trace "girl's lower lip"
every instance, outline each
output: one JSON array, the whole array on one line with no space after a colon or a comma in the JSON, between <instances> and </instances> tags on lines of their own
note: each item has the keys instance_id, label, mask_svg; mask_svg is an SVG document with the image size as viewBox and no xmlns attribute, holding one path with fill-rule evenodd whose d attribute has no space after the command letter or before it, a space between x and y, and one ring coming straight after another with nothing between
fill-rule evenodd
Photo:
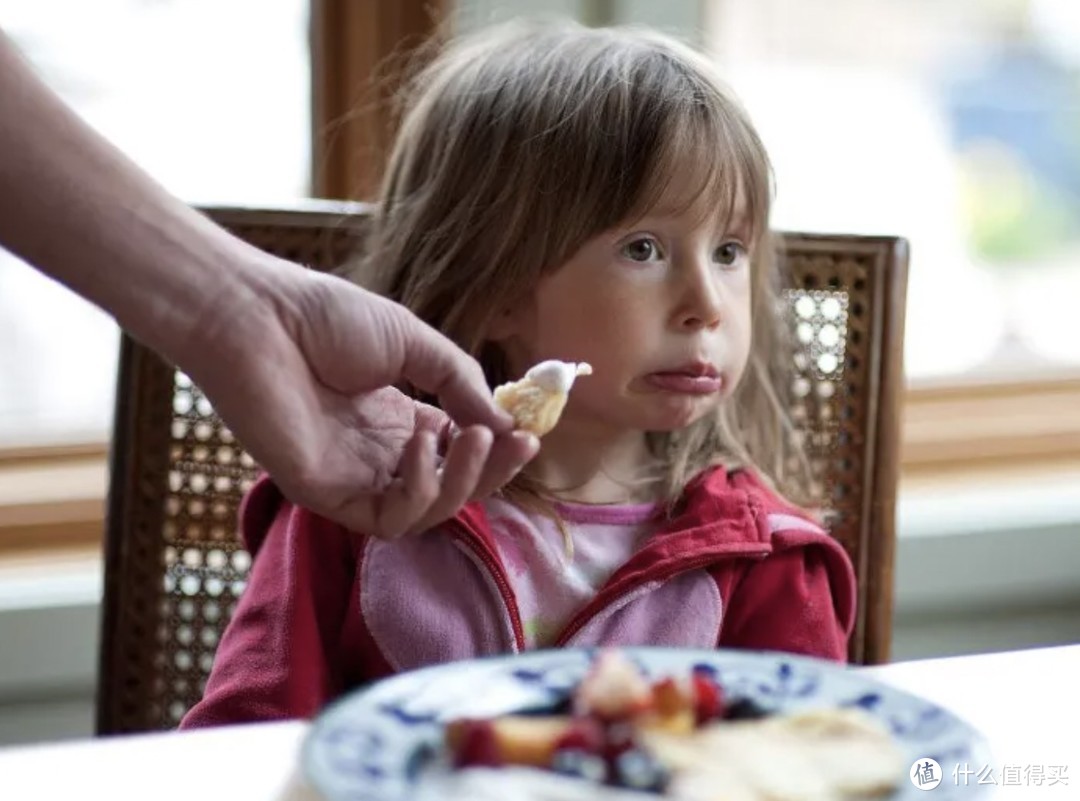
<instances>
[{"instance_id":1,"label":"girl's lower lip","mask_svg":"<svg viewBox=\"0 0 1080 801\"><path fill-rule=\"evenodd\" d=\"M721 377L707 376L696 376L680 373L654 373L646 376L645 380L652 386L667 391L688 394L705 395L719 392L723 383Z\"/></svg>"}]
</instances>

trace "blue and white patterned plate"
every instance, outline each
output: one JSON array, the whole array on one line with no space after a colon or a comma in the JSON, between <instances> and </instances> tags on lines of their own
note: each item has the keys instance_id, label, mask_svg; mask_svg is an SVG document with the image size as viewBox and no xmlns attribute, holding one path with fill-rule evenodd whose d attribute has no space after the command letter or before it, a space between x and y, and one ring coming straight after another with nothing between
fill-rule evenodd
<instances>
[{"instance_id":1,"label":"blue and white patterned plate","mask_svg":"<svg viewBox=\"0 0 1080 801\"><path fill-rule=\"evenodd\" d=\"M459 717L483 717L553 707L568 697L597 653L595 649L566 649L451 663L402 674L342 697L320 715L304 743L302 761L308 778L330 801L402 801L424 796L450 773L441 748L444 723ZM764 652L651 648L621 649L651 678L688 675L693 668L710 670L729 696L749 698L768 709L786 711L834 705L861 707L886 725L911 764L926 757L936 761L946 774L930 796L912 781L905 781L889 801L966 799L983 797L984 787L954 783L950 766L989 764L991 755L982 737L971 726L939 706L879 682L850 668L816 659Z\"/></svg>"}]
</instances>

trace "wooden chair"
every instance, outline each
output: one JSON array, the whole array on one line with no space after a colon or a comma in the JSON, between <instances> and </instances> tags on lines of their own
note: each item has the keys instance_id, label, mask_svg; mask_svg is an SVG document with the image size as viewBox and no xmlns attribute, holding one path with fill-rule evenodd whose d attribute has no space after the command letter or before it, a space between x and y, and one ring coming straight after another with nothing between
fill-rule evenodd
<instances>
[{"instance_id":1,"label":"wooden chair","mask_svg":"<svg viewBox=\"0 0 1080 801\"><path fill-rule=\"evenodd\" d=\"M126 336L122 339L107 520L104 603L97 720L99 734L172 728L202 694L218 641L243 590L251 560L235 537L237 504L257 473L255 464L220 421L196 385L148 349ZM784 234L782 239L792 283L784 294L799 340L796 421L807 433L812 456L831 498L832 531L852 556L858 575L858 617L849 655L856 664L887 662L891 635L894 514L898 467L898 429L907 250L901 239ZM362 244L366 211L361 205L315 202L285 210L205 209L211 218L258 247L317 269L335 269Z\"/></svg>"}]
</instances>

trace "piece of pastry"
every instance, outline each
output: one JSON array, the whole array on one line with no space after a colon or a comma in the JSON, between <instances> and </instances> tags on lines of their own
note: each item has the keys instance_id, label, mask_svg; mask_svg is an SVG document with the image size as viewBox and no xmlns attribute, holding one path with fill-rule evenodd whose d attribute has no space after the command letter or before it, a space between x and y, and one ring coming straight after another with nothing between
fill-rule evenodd
<instances>
[{"instance_id":1,"label":"piece of pastry","mask_svg":"<svg viewBox=\"0 0 1080 801\"><path fill-rule=\"evenodd\" d=\"M546 360L532 367L521 380L500 385L494 389L494 402L514 417L517 428L528 431L539 437L549 432L556 424L566 404L569 392L577 376L589 375L593 372L589 363L575 363L556 360Z\"/></svg>"},{"instance_id":2,"label":"piece of pastry","mask_svg":"<svg viewBox=\"0 0 1080 801\"><path fill-rule=\"evenodd\" d=\"M884 798L893 793L902 780L907 762L883 724L861 709L829 708L779 714L759 720L713 722L685 737L655 729L641 731L643 745L672 771L671 793L688 801L837 801Z\"/></svg>"}]
</instances>

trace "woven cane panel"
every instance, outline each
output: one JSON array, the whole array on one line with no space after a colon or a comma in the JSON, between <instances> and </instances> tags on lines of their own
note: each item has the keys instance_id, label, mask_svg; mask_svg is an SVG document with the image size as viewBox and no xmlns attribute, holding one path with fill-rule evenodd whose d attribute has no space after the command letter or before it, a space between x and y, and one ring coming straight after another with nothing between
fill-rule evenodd
<instances>
[{"instance_id":1,"label":"woven cane panel","mask_svg":"<svg viewBox=\"0 0 1080 801\"><path fill-rule=\"evenodd\" d=\"M163 555L162 599L157 630L155 662L159 671L153 687L152 711L162 728L174 727L203 694L219 640L233 614L248 577L251 559L238 538L237 513L241 500L257 476L258 467L215 413L209 401L184 373L176 372L173 398L169 478L162 535ZM233 231L251 244L288 260L322 270L334 269L356 251L359 241L354 228L283 228L276 225L231 225Z\"/></svg>"},{"instance_id":2,"label":"woven cane panel","mask_svg":"<svg viewBox=\"0 0 1080 801\"><path fill-rule=\"evenodd\" d=\"M796 427L800 430L821 495L825 500L825 515L834 536L843 544L858 566L863 540L863 531L864 470L868 457L868 362L866 350L869 342L868 313L870 306L871 257L788 253L788 266L794 278L794 288L784 291L796 345L792 413Z\"/></svg>"},{"instance_id":3,"label":"woven cane panel","mask_svg":"<svg viewBox=\"0 0 1080 801\"><path fill-rule=\"evenodd\" d=\"M113 477L115 487L128 486L125 520L114 521L124 543L112 574L107 578L120 605L107 625L114 652L105 655L102 686L109 688L98 720L101 731L135 731L173 728L202 695L219 641L246 583L252 559L238 539L237 514L240 502L257 475L257 466L216 414L208 400L184 373L170 369L138 343L126 340L131 356L133 386L126 388L140 399L133 410L130 475ZM320 270L331 270L346 261L361 244L364 219L331 214L289 213L273 216L240 210L211 215L244 240L276 256Z\"/></svg>"},{"instance_id":4,"label":"woven cane panel","mask_svg":"<svg viewBox=\"0 0 1080 801\"><path fill-rule=\"evenodd\" d=\"M167 494L164 499L162 596L155 659L161 668L153 688L153 711L163 727L175 726L186 711L201 697L220 636L246 584L251 558L239 543L236 528L237 512L241 499L256 477L258 468L213 411L209 402L185 374L175 373Z\"/></svg>"}]
</instances>

